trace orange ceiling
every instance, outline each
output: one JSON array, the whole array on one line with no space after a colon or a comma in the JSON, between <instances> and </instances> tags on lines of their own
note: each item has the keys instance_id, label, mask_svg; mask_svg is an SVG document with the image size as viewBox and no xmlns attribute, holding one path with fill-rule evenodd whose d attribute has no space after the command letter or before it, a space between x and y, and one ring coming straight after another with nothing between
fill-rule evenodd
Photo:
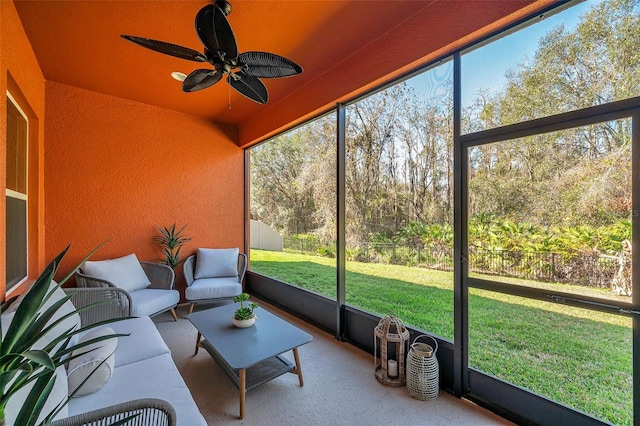
<instances>
[{"instance_id":1,"label":"orange ceiling","mask_svg":"<svg viewBox=\"0 0 640 426\"><path fill-rule=\"evenodd\" d=\"M209 88L193 93L182 93L181 84L170 77L172 71L190 72L204 65L172 57L143 48L120 38L121 33L160 40L203 51L194 27L195 14L209 1L150 1L106 1L53 1L15 0L16 8L46 79L102 93L182 112L238 127L238 144L248 144L297 120L323 110L337 101L346 99L372 82L381 81L399 69L417 64L458 44L469 41L550 4L551 0L287 0L230 0L233 9L228 19L234 31L240 52L258 50L279 54L300 64L305 71L300 75L282 79L263 79L271 97L266 105L259 105L231 90L224 80Z\"/></svg>"}]
</instances>

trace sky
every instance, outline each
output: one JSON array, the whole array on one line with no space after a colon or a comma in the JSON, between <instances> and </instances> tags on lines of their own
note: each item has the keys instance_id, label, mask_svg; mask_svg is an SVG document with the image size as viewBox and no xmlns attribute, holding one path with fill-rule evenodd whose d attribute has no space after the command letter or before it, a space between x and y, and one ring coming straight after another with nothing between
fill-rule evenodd
<instances>
[{"instance_id":1,"label":"sky","mask_svg":"<svg viewBox=\"0 0 640 426\"><path fill-rule=\"evenodd\" d=\"M493 93L500 92L506 83L505 75L507 71L525 60L533 59L540 39L553 28L564 25L566 30L571 31L577 26L580 16L597 4L605 0L587 0L561 12L536 19L536 23L462 55L462 94L463 108L470 105L480 89L488 89ZM407 80L408 85L428 97L441 95L447 80L451 81L453 74L452 61L448 61L424 73Z\"/></svg>"}]
</instances>

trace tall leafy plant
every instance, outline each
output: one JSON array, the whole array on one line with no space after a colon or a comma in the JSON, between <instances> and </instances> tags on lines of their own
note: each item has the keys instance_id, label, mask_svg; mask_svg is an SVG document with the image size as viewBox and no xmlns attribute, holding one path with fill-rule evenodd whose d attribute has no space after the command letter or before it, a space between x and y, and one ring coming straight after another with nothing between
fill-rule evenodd
<instances>
[{"instance_id":1,"label":"tall leafy plant","mask_svg":"<svg viewBox=\"0 0 640 426\"><path fill-rule=\"evenodd\" d=\"M74 326L61 332L42 348L36 348L37 344L46 334L51 332L65 320L82 311L93 307L101 302L88 305L82 308L74 310L53 320L57 312L72 297L69 294L45 308L47 302L56 290L60 288L99 247L95 249L58 284L53 281L59 265L69 248L68 246L47 266L22 299L6 332L0 343L0 426L5 424L5 410L10 399L27 386L32 385L15 419L16 424L27 426L35 425L53 388L56 379L55 372L57 368L75 357L70 355L73 351L110 338L124 336L123 334L111 334L74 345L69 345L74 335L80 334L92 328L123 319L117 319L99 322L76 330ZM51 413L47 413L41 424L48 425L69 400L64 400Z\"/></svg>"},{"instance_id":2,"label":"tall leafy plant","mask_svg":"<svg viewBox=\"0 0 640 426\"><path fill-rule=\"evenodd\" d=\"M177 230L175 222L171 227L157 227L161 235L152 238L160 245L164 258L160 260L160 261L174 269L184 261L180 259L181 247L187 242L192 239L182 235L187 225L186 224Z\"/></svg>"}]
</instances>

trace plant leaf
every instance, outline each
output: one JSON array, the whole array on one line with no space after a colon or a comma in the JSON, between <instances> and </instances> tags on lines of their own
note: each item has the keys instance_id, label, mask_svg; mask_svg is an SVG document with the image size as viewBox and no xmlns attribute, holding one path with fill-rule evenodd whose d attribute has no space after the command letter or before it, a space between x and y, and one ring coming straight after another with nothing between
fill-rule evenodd
<instances>
[{"instance_id":1,"label":"plant leaf","mask_svg":"<svg viewBox=\"0 0 640 426\"><path fill-rule=\"evenodd\" d=\"M50 370L48 374L44 374L37 379L32 391L29 392L16 417L15 425L34 426L41 411L44 406L49 395L56 381L55 370Z\"/></svg>"}]
</instances>

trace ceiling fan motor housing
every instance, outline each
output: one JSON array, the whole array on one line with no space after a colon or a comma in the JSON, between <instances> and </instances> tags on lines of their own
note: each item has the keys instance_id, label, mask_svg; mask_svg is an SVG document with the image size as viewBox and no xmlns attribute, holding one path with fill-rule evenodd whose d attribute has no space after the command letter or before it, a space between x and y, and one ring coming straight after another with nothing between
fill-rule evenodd
<instances>
[{"instance_id":1,"label":"ceiling fan motor housing","mask_svg":"<svg viewBox=\"0 0 640 426\"><path fill-rule=\"evenodd\" d=\"M227 16L231 13L232 9L230 4L228 1L224 0L215 0L215 5L223 12L225 16Z\"/></svg>"}]
</instances>

